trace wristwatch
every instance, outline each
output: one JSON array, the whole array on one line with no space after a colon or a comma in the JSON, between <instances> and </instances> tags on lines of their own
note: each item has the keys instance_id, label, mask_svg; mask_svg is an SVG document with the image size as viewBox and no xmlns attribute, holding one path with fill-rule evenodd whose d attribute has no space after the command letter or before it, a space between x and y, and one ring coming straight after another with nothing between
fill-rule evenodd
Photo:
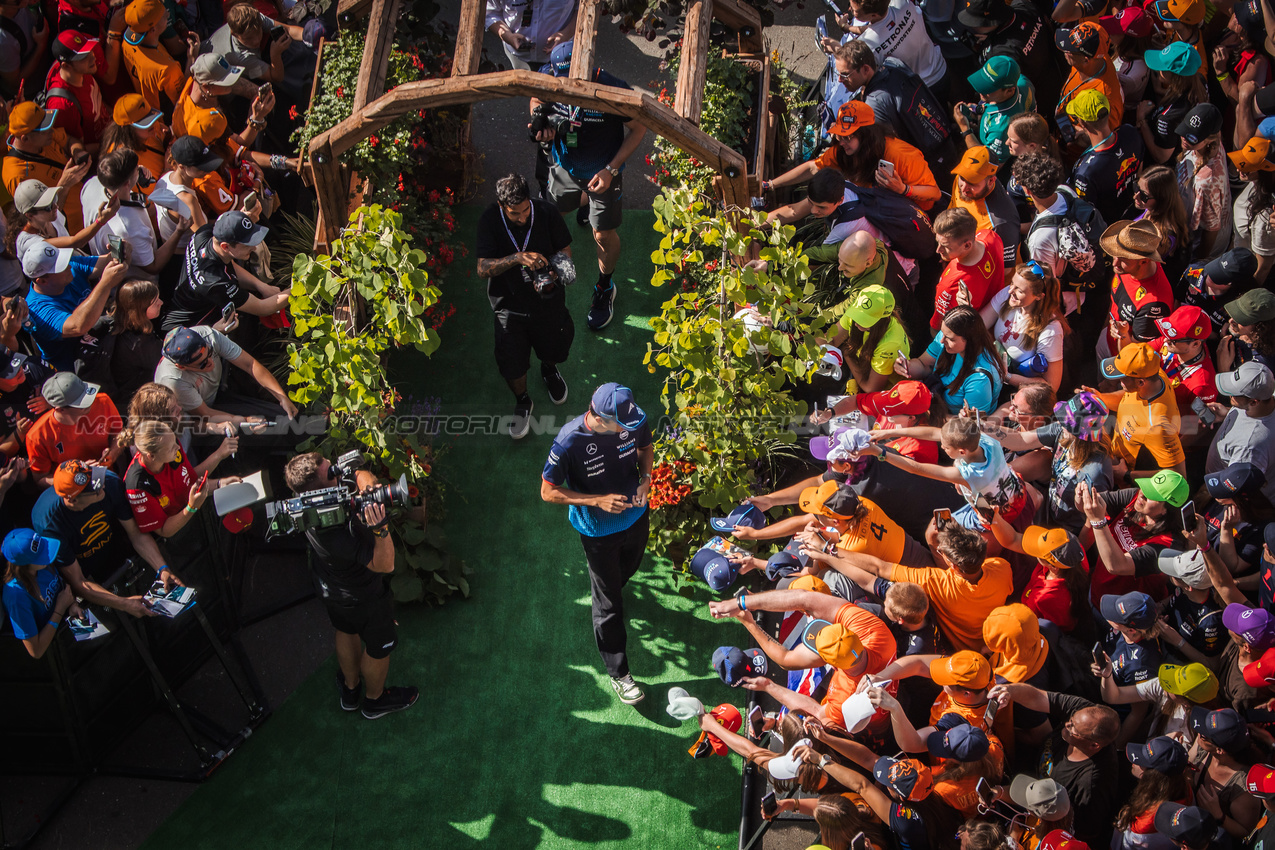
<instances>
[{"instance_id":1,"label":"wristwatch","mask_svg":"<svg viewBox=\"0 0 1275 850\"><path fill-rule=\"evenodd\" d=\"M608 164L605 167L608 172L613 176L611 177L617 177L620 173L620 169L613 167Z\"/></svg>"}]
</instances>

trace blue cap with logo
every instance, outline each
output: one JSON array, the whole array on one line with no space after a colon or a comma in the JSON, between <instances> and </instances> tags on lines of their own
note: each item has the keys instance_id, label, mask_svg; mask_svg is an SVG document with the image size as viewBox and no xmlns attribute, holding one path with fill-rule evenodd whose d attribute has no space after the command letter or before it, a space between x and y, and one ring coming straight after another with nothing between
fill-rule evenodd
<instances>
[{"instance_id":1,"label":"blue cap with logo","mask_svg":"<svg viewBox=\"0 0 1275 850\"><path fill-rule=\"evenodd\" d=\"M750 504L741 504L724 517L715 517L710 519L710 525L714 531L726 533L731 532L737 525L751 528L763 528L768 524L765 514L758 508Z\"/></svg>"},{"instance_id":2,"label":"blue cap with logo","mask_svg":"<svg viewBox=\"0 0 1275 850\"><path fill-rule=\"evenodd\" d=\"M986 756L990 748L989 739L983 730L968 723L965 718L954 714L944 714L935 725L935 731L930 734L926 740L927 748L932 755L962 762L977 762Z\"/></svg>"},{"instance_id":3,"label":"blue cap with logo","mask_svg":"<svg viewBox=\"0 0 1275 850\"><path fill-rule=\"evenodd\" d=\"M704 582L713 590L717 592L724 591L732 585L738 576L738 566L730 562L720 551L709 546L704 546L692 557L690 568L693 575Z\"/></svg>"},{"instance_id":4,"label":"blue cap with logo","mask_svg":"<svg viewBox=\"0 0 1275 850\"><path fill-rule=\"evenodd\" d=\"M591 398L591 409L594 414L604 419L617 422L624 428L630 430L637 429L645 422L646 414L636 404L631 390L615 382L610 382L598 387Z\"/></svg>"},{"instance_id":5,"label":"blue cap with logo","mask_svg":"<svg viewBox=\"0 0 1275 850\"><path fill-rule=\"evenodd\" d=\"M556 45L550 54L549 61L552 75L556 77L563 77L569 75L573 51L573 39Z\"/></svg>"},{"instance_id":6,"label":"blue cap with logo","mask_svg":"<svg viewBox=\"0 0 1275 850\"><path fill-rule=\"evenodd\" d=\"M762 676L766 674L767 662L765 654L759 649L742 650L736 647L722 647L715 649L712 658L712 665L719 676L728 686L737 687L744 677Z\"/></svg>"},{"instance_id":7,"label":"blue cap with logo","mask_svg":"<svg viewBox=\"0 0 1275 850\"><path fill-rule=\"evenodd\" d=\"M21 528L9 532L0 546L0 553L11 563L17 566L35 565L46 566L52 563L57 557L61 543L55 539L41 536L31 529Z\"/></svg>"}]
</instances>

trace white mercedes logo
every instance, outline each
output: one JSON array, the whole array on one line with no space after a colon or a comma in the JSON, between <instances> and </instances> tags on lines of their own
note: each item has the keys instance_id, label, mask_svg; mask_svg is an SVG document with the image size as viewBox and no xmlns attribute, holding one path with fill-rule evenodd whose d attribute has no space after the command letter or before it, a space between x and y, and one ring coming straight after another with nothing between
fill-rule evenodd
<instances>
[{"instance_id":1,"label":"white mercedes logo","mask_svg":"<svg viewBox=\"0 0 1275 850\"><path fill-rule=\"evenodd\" d=\"M596 454L598 449L597 444L591 443L587 445L586 450L587 454L592 455Z\"/></svg>"}]
</instances>

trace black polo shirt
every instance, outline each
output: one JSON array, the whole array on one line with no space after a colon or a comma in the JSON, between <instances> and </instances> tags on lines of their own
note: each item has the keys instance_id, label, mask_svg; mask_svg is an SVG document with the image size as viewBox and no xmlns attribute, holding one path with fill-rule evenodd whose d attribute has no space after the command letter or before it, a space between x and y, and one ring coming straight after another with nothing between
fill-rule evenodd
<instances>
[{"instance_id":1,"label":"black polo shirt","mask_svg":"<svg viewBox=\"0 0 1275 850\"><path fill-rule=\"evenodd\" d=\"M219 320L226 305L233 304L237 309L247 302L251 294L240 287L233 266L219 258L213 247L213 225L212 221L195 233L188 244L178 282L162 324L164 334L178 326L210 325Z\"/></svg>"}]
</instances>

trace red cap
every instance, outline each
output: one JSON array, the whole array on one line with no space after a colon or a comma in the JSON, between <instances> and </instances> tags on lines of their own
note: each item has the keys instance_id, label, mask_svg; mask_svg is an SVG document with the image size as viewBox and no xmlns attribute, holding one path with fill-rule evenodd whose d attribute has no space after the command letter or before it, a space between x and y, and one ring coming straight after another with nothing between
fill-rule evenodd
<instances>
[{"instance_id":1,"label":"red cap","mask_svg":"<svg viewBox=\"0 0 1275 850\"><path fill-rule=\"evenodd\" d=\"M1260 799L1270 799L1275 798L1275 767L1259 763L1252 766L1249 770L1246 777L1246 789L1251 795Z\"/></svg>"},{"instance_id":2,"label":"red cap","mask_svg":"<svg viewBox=\"0 0 1275 850\"><path fill-rule=\"evenodd\" d=\"M253 520L253 513L251 507L243 507L226 514L222 519L224 527L232 533L238 533L252 526Z\"/></svg>"},{"instance_id":3,"label":"red cap","mask_svg":"<svg viewBox=\"0 0 1275 850\"><path fill-rule=\"evenodd\" d=\"M77 57L90 54L99 43L98 39L89 37L82 33L74 30L65 30L58 34L56 40L60 47L58 51L65 58Z\"/></svg>"},{"instance_id":4,"label":"red cap","mask_svg":"<svg viewBox=\"0 0 1275 850\"><path fill-rule=\"evenodd\" d=\"M1152 34L1153 28L1151 20L1143 10L1135 6L1124 8L1118 15L1104 15L1097 20L1110 35L1126 34L1134 38L1144 38Z\"/></svg>"},{"instance_id":5,"label":"red cap","mask_svg":"<svg viewBox=\"0 0 1275 850\"><path fill-rule=\"evenodd\" d=\"M1090 850L1089 845L1085 842L1078 839L1068 832L1061 829L1055 829L1041 838L1039 845L1039 850Z\"/></svg>"},{"instance_id":6,"label":"red cap","mask_svg":"<svg viewBox=\"0 0 1275 850\"><path fill-rule=\"evenodd\" d=\"M1156 320L1157 327L1162 335L1169 341L1198 340L1208 339L1212 331L1212 322L1206 313L1198 307L1187 305L1179 307L1168 316Z\"/></svg>"},{"instance_id":7,"label":"red cap","mask_svg":"<svg viewBox=\"0 0 1275 850\"><path fill-rule=\"evenodd\" d=\"M1275 677L1275 647L1267 649L1258 660L1245 665L1242 669L1243 678L1248 685L1255 689L1271 688L1273 684L1267 680Z\"/></svg>"},{"instance_id":8,"label":"red cap","mask_svg":"<svg viewBox=\"0 0 1275 850\"><path fill-rule=\"evenodd\" d=\"M889 390L860 394L857 399L858 407L865 413L877 419L893 415L921 415L930 409L932 398L930 390L920 381L908 380L899 383Z\"/></svg>"}]
</instances>

